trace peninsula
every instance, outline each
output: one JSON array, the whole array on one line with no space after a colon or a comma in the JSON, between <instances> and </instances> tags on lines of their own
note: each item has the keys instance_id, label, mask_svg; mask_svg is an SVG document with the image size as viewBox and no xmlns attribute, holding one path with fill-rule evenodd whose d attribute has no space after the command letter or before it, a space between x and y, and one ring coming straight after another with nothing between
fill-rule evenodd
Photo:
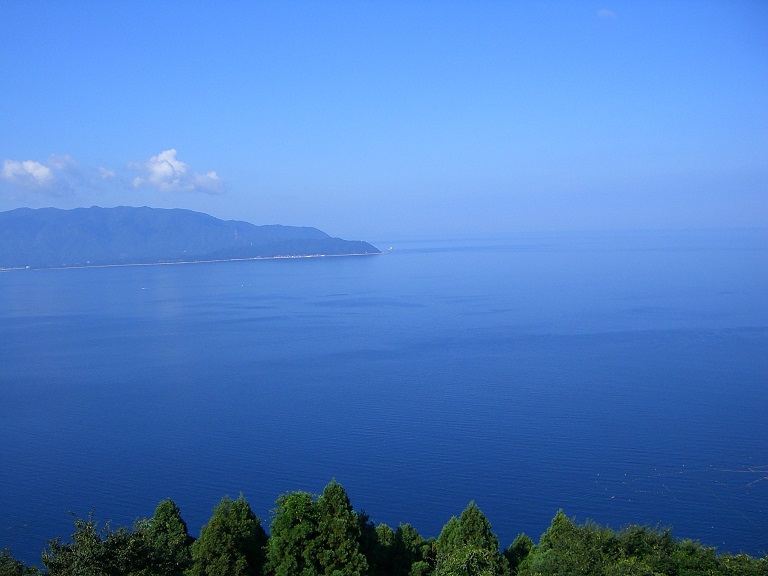
<instances>
[{"instance_id":1,"label":"peninsula","mask_svg":"<svg viewBox=\"0 0 768 576\"><path fill-rule=\"evenodd\" d=\"M255 225L244 221L221 220L207 214L181 209L163 209L144 207L125 207L105 208L95 207L67 210L52 208L20 208L0 213L0 269L27 268L48 268L193 262L288 257L329 256L378 254L379 250L367 242L337 239L315 228L277 225Z\"/></svg>"}]
</instances>

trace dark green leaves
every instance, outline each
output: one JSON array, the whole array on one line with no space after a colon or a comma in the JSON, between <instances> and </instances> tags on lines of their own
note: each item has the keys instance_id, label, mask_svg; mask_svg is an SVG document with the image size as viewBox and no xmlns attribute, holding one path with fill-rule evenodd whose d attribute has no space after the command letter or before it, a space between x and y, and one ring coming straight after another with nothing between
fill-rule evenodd
<instances>
[{"instance_id":1,"label":"dark green leaves","mask_svg":"<svg viewBox=\"0 0 768 576\"><path fill-rule=\"evenodd\" d=\"M317 499L304 492L297 492L282 496L278 499L274 518L270 527L271 535L267 553L269 570L277 576L308 576L317 574L332 576L359 576L367 573L368 563L360 548L361 532L358 515L354 511L344 488L333 479Z\"/></svg>"},{"instance_id":2,"label":"dark green leaves","mask_svg":"<svg viewBox=\"0 0 768 576\"><path fill-rule=\"evenodd\" d=\"M491 529L490 523L474 502L470 502L458 519L454 516L446 523L437 541L437 559L436 574L443 576L489 576L505 574L507 561L499 553L498 539Z\"/></svg>"},{"instance_id":3,"label":"dark green leaves","mask_svg":"<svg viewBox=\"0 0 768 576\"><path fill-rule=\"evenodd\" d=\"M768 576L768 558L723 554L691 540L676 541L669 531L632 525L618 532L591 522L577 524L559 510L537 545L527 536L521 533L501 556L497 538L484 514L472 501L458 518L453 516L443 528L438 539L425 540L407 523L394 530L384 524L374 525L364 513L355 513L344 488L334 480L317 497L302 491L279 496L270 528L270 538L242 495L236 500L225 497L215 508L199 539L193 542L177 506L170 500L161 501L151 519L137 521L131 529L100 526L92 516L75 520L75 531L68 543L58 538L50 541L42 559L49 576L277 576L503 576L509 575L530 576L589 574L600 576L699 576ZM7 549L0 552L0 576L39 576L40 571L15 560Z\"/></svg>"},{"instance_id":4,"label":"dark green leaves","mask_svg":"<svg viewBox=\"0 0 768 576\"><path fill-rule=\"evenodd\" d=\"M188 533L186 524L182 518L179 509L173 501L166 499L158 505L147 529L147 537L153 556L153 568L165 576L182 576L186 570L190 567L192 560L190 547L192 543L192 539Z\"/></svg>"},{"instance_id":5,"label":"dark green leaves","mask_svg":"<svg viewBox=\"0 0 768 576\"><path fill-rule=\"evenodd\" d=\"M191 576L254 576L260 574L264 561L267 536L259 520L241 495L236 501L225 496L214 510L213 515L208 524L202 528L200 537L192 546L193 565L190 571Z\"/></svg>"},{"instance_id":6,"label":"dark green leaves","mask_svg":"<svg viewBox=\"0 0 768 576\"><path fill-rule=\"evenodd\" d=\"M9 549L4 549L0 551L0 576L39 576L40 572L37 568L24 566L24 563L13 558Z\"/></svg>"}]
</instances>

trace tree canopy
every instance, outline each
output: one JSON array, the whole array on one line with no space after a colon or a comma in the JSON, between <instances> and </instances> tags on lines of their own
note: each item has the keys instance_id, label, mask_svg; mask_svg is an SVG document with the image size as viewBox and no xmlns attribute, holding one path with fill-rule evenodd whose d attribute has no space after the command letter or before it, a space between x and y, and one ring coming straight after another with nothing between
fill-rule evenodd
<instances>
[{"instance_id":1,"label":"tree canopy","mask_svg":"<svg viewBox=\"0 0 768 576\"><path fill-rule=\"evenodd\" d=\"M265 547L267 543L267 536L258 517L254 513L242 495L236 501L225 496L214 509L212 518L201 530L200 538L192 544L192 566L189 572L190 576L252 576L261 572L265 558Z\"/></svg>"},{"instance_id":2,"label":"tree canopy","mask_svg":"<svg viewBox=\"0 0 768 576\"><path fill-rule=\"evenodd\" d=\"M361 550L362 532L359 525L359 517L354 511L344 488L334 480L325 487L321 496L316 498L302 491L282 496L278 499L270 529L272 534L267 550L268 568L276 575L282 576L295 575L360 576L367 573L369 563Z\"/></svg>"},{"instance_id":3,"label":"tree canopy","mask_svg":"<svg viewBox=\"0 0 768 576\"><path fill-rule=\"evenodd\" d=\"M472 500L458 518L453 517L446 523L437 541L437 553L436 574L440 576L487 576L506 573L507 562L500 553L498 539L491 529L491 524Z\"/></svg>"},{"instance_id":4,"label":"tree canopy","mask_svg":"<svg viewBox=\"0 0 768 576\"><path fill-rule=\"evenodd\" d=\"M319 496L300 491L280 495L273 510L269 537L242 494L236 501L224 496L196 541L189 534L179 509L171 499L160 502L151 518L137 521L131 529L98 524L92 513L85 519L75 518L75 531L68 542L59 537L51 540L42 556L43 570L20 562L6 549L0 551L0 576L264 576L564 576L574 574L601 576L768 576L768 557L756 558L742 554L717 554L715 549L690 540L675 540L670 531L633 525L618 531L590 522L578 524L560 509L537 543L522 533L502 553L489 521L473 501L461 513L448 519L437 539L424 539L411 524L400 524L396 530L384 524L374 524L364 512L355 512L344 488L333 479Z\"/></svg>"}]
</instances>

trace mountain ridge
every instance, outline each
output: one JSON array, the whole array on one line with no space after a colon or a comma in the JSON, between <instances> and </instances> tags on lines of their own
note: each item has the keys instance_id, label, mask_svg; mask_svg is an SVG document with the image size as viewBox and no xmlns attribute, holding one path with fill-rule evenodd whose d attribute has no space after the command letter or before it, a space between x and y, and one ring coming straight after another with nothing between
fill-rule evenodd
<instances>
[{"instance_id":1,"label":"mountain ridge","mask_svg":"<svg viewBox=\"0 0 768 576\"><path fill-rule=\"evenodd\" d=\"M122 206L113 208L92 207L67 210L55 208L20 208L0 213L0 268L46 268L191 262L285 257L359 255L376 254L381 252L367 242L346 240L332 237L317 228L279 225L255 225L244 221L219 219L205 213L178 208L172 209Z\"/></svg>"}]
</instances>

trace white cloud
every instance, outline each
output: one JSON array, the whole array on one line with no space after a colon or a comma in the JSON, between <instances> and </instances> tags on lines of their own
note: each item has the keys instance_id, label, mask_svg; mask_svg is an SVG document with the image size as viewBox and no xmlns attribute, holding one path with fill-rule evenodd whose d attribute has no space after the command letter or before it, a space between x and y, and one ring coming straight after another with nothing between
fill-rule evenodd
<instances>
[{"instance_id":1,"label":"white cloud","mask_svg":"<svg viewBox=\"0 0 768 576\"><path fill-rule=\"evenodd\" d=\"M99 167L98 171L100 176L102 180L111 180L115 179L117 175L115 171L108 169L104 167Z\"/></svg>"},{"instance_id":2,"label":"white cloud","mask_svg":"<svg viewBox=\"0 0 768 576\"><path fill-rule=\"evenodd\" d=\"M599 10L598 9L597 16L601 18L612 19L616 18L616 13L609 9L603 8Z\"/></svg>"},{"instance_id":3,"label":"white cloud","mask_svg":"<svg viewBox=\"0 0 768 576\"><path fill-rule=\"evenodd\" d=\"M204 174L200 174L189 171L187 164L177 158L177 151L173 149L168 149L152 157L143 164L133 166L143 174L134 178L132 183L134 187L146 185L155 187L162 191L198 191L213 194L220 194L224 192L225 187L223 182L214 170Z\"/></svg>"},{"instance_id":4,"label":"white cloud","mask_svg":"<svg viewBox=\"0 0 768 576\"><path fill-rule=\"evenodd\" d=\"M81 166L71 155L51 155L46 161L4 159L0 165L0 196L32 201L32 196L41 194L57 197L72 196L88 196L94 193L119 195L131 189L141 188L146 191L181 192L199 192L212 195L224 194L225 190L224 180L214 171L199 173L191 170L189 166L178 158L176 149L167 149L141 163L130 164L127 171L115 170L104 167Z\"/></svg>"},{"instance_id":5,"label":"white cloud","mask_svg":"<svg viewBox=\"0 0 768 576\"><path fill-rule=\"evenodd\" d=\"M196 174L194 178L195 184L197 188L212 194L219 194L224 192L224 183L214 170L203 175Z\"/></svg>"},{"instance_id":6,"label":"white cloud","mask_svg":"<svg viewBox=\"0 0 768 576\"><path fill-rule=\"evenodd\" d=\"M49 157L48 162L49 165L57 169L62 170L72 168L75 166L76 162L71 156L67 154L63 155L54 154Z\"/></svg>"},{"instance_id":7,"label":"white cloud","mask_svg":"<svg viewBox=\"0 0 768 576\"><path fill-rule=\"evenodd\" d=\"M18 186L29 189L47 189L53 186L55 179L51 168L37 161L30 160L20 161L5 159L3 163L2 178L12 184Z\"/></svg>"}]
</instances>

